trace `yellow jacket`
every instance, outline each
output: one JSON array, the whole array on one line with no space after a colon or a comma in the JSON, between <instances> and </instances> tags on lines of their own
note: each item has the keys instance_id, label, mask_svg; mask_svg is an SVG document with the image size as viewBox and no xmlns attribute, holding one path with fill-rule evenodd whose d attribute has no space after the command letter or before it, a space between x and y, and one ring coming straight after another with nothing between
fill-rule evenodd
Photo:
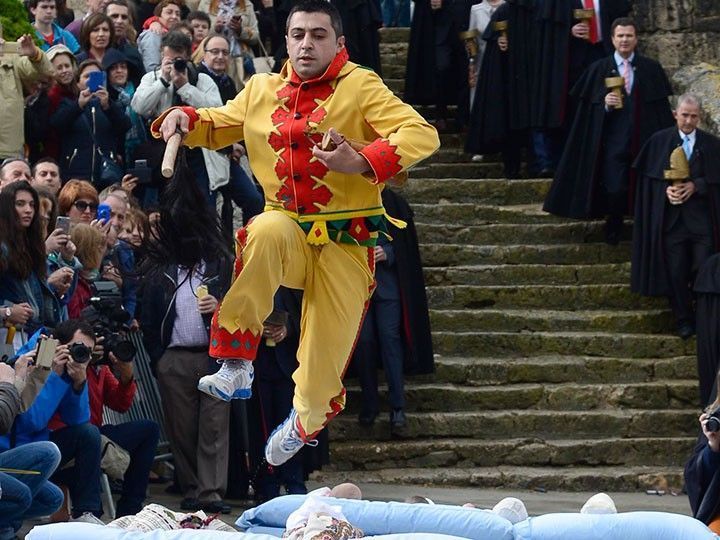
<instances>
[{"instance_id":1,"label":"yellow jacket","mask_svg":"<svg viewBox=\"0 0 720 540\"><path fill-rule=\"evenodd\" d=\"M300 80L288 61L280 74L260 74L253 76L237 97L222 107L201 109L183 108L191 117L190 131L184 142L191 147L222 148L244 139L253 172L264 190L267 209L281 210L295 219L307 233L309 243L324 243L330 240L373 245L378 230L384 230L383 209L380 195L383 182L431 155L440 146L437 131L411 107L396 97L375 73L348 61L347 53L343 48L320 78L309 81ZM331 126L348 139L369 143L361 152L371 165L372 176L351 175L330 171L312 155L311 148ZM153 123L153 131L156 137L166 112Z\"/></svg>"}]
</instances>

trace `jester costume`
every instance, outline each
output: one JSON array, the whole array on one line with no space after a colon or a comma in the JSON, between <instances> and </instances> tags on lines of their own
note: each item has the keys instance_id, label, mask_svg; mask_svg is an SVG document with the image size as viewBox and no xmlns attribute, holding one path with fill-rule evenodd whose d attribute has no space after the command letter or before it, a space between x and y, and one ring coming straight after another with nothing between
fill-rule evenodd
<instances>
[{"instance_id":1,"label":"jester costume","mask_svg":"<svg viewBox=\"0 0 720 540\"><path fill-rule=\"evenodd\" d=\"M374 285L374 247L379 234L384 233L386 216L380 197L384 182L432 154L440 146L436 131L413 109L397 98L375 73L348 61L347 51L343 48L320 77L303 82L287 62L280 74L260 74L251 78L242 92L223 107L207 109L182 108L190 116L190 129L184 143L191 147L222 148L244 139L253 172L265 191L266 209L236 234L235 281L214 316L210 342L210 355L222 359L254 360L263 329L263 322L273 309L273 296L280 285L304 290L298 358L299 366L293 376L296 386L293 405L298 415L300 434L307 442L345 407L345 391L342 382ZM369 143L361 151L372 170L365 175L346 175L330 170L312 156L312 148L332 126L347 139ZM153 123L153 133L157 137L166 112Z\"/></svg>"}]
</instances>

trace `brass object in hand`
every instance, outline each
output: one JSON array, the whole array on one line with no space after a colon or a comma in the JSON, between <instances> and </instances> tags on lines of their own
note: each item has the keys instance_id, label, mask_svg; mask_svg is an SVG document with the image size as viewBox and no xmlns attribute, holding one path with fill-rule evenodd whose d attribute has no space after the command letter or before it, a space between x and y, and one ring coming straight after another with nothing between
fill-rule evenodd
<instances>
[{"instance_id":1,"label":"brass object in hand","mask_svg":"<svg viewBox=\"0 0 720 540\"><path fill-rule=\"evenodd\" d=\"M501 36L507 39L508 20L504 20L502 21L497 21L493 23L493 30L497 32L500 32Z\"/></svg>"},{"instance_id":2,"label":"brass object in hand","mask_svg":"<svg viewBox=\"0 0 720 540\"><path fill-rule=\"evenodd\" d=\"M620 99L620 103L614 108L619 109L623 109L623 97L622 90L625 85L625 81L623 77L619 76L605 78L605 86Z\"/></svg>"},{"instance_id":3,"label":"brass object in hand","mask_svg":"<svg viewBox=\"0 0 720 540\"><path fill-rule=\"evenodd\" d=\"M476 57L478 53L477 37L478 37L480 33L477 29L471 29L471 30L460 32L459 35L460 40L464 42L468 55L472 58Z\"/></svg>"},{"instance_id":4,"label":"brass object in hand","mask_svg":"<svg viewBox=\"0 0 720 540\"><path fill-rule=\"evenodd\" d=\"M595 9L586 9L574 9L573 12L574 19L580 22L588 23L588 27L591 23L591 19L595 16ZM584 39L589 40L591 35L588 33L587 37Z\"/></svg>"},{"instance_id":5,"label":"brass object in hand","mask_svg":"<svg viewBox=\"0 0 720 540\"><path fill-rule=\"evenodd\" d=\"M669 159L670 169L664 170L664 178L674 186L678 186L687 180L690 176L690 170L688 161L685 153L682 147L678 146L672 152ZM682 203L670 203L676 205Z\"/></svg>"}]
</instances>

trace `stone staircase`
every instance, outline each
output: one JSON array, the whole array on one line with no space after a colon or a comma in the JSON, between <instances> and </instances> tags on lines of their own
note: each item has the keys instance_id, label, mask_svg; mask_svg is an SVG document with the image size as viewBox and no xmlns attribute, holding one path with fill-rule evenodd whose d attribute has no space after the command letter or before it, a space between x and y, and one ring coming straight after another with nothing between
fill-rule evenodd
<instances>
[{"instance_id":1,"label":"stone staircase","mask_svg":"<svg viewBox=\"0 0 720 540\"><path fill-rule=\"evenodd\" d=\"M629 491L682 486L682 466L697 433L698 398L693 341L685 342L671 334L672 320L664 300L643 298L629 293L629 233L618 248L603 244L601 222L568 222L542 213L541 203L549 187L549 179L503 180L498 162L471 163L463 153L460 135L442 135L442 150L413 172L404 193L414 208L428 289L437 370L433 376L410 378L406 383L409 437L401 441L390 439L387 414L381 415L370 430L357 424L360 390L349 381L348 411L330 424L332 465L313 477L329 483L347 478L367 482L582 491ZM392 89L402 92L408 30L382 30L385 77Z\"/></svg>"}]
</instances>

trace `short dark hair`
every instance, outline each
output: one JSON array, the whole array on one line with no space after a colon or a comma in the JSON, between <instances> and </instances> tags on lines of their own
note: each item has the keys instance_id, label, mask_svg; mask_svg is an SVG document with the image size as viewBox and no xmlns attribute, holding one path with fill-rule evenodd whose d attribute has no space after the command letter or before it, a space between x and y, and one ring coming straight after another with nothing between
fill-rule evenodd
<instances>
[{"instance_id":1,"label":"short dark hair","mask_svg":"<svg viewBox=\"0 0 720 540\"><path fill-rule=\"evenodd\" d=\"M51 1L55 4L57 9L58 4L57 0L29 0L28 5L27 3L28 8L37 8L38 4L42 1Z\"/></svg>"},{"instance_id":2,"label":"short dark hair","mask_svg":"<svg viewBox=\"0 0 720 540\"><path fill-rule=\"evenodd\" d=\"M175 5L182 11L184 4L182 0L161 0L155 7L153 14L157 17L160 17L163 9L167 6L171 4Z\"/></svg>"},{"instance_id":3,"label":"short dark hair","mask_svg":"<svg viewBox=\"0 0 720 540\"><path fill-rule=\"evenodd\" d=\"M88 67L93 66L97 67L99 71L104 71L102 67L101 63L94 59L90 58L81 62L77 69L75 79L78 83L82 74Z\"/></svg>"},{"instance_id":4,"label":"short dark hair","mask_svg":"<svg viewBox=\"0 0 720 540\"><path fill-rule=\"evenodd\" d=\"M33 165L31 171L31 176L34 177L35 175L37 166L44 163L50 163L54 165L59 169L59 165L58 163L54 158L50 157L45 157L38 159Z\"/></svg>"},{"instance_id":5,"label":"short dark hair","mask_svg":"<svg viewBox=\"0 0 720 540\"><path fill-rule=\"evenodd\" d=\"M337 38L343 35L342 19L337 8L326 0L302 0L291 9L288 15L286 26L286 35L289 31L290 25L290 21L293 15L298 12L311 13L326 13L330 18L332 27L335 32Z\"/></svg>"},{"instance_id":6,"label":"short dark hair","mask_svg":"<svg viewBox=\"0 0 720 540\"><path fill-rule=\"evenodd\" d=\"M211 20L209 16L206 12L199 10L191 11L186 18L187 21L190 22L194 20L201 20L207 23L210 28L212 25Z\"/></svg>"},{"instance_id":7,"label":"short dark hair","mask_svg":"<svg viewBox=\"0 0 720 540\"><path fill-rule=\"evenodd\" d=\"M167 47L176 51L184 51L186 55L190 54L192 46L192 42L191 38L181 31L173 30L163 36L161 42L161 48Z\"/></svg>"},{"instance_id":8,"label":"short dark hair","mask_svg":"<svg viewBox=\"0 0 720 540\"><path fill-rule=\"evenodd\" d=\"M91 325L83 319L69 319L58 324L53 331L53 337L59 341L63 345L70 343L74 335L78 330L82 334L95 340L95 334Z\"/></svg>"},{"instance_id":9,"label":"short dark hair","mask_svg":"<svg viewBox=\"0 0 720 540\"><path fill-rule=\"evenodd\" d=\"M611 26L610 36L614 36L616 28L619 26L631 26L635 29L636 35L638 32L638 27L636 23L632 18L626 17L621 17L614 20Z\"/></svg>"}]
</instances>

